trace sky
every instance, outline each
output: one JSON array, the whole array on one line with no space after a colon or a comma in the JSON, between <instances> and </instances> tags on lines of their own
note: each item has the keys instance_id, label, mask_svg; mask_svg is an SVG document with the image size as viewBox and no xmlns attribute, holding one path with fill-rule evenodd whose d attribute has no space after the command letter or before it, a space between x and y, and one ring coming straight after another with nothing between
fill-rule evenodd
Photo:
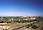
<instances>
[{"instance_id":1,"label":"sky","mask_svg":"<svg viewBox=\"0 0 43 30\"><path fill-rule=\"evenodd\" d=\"M43 16L43 0L0 0L0 16Z\"/></svg>"}]
</instances>

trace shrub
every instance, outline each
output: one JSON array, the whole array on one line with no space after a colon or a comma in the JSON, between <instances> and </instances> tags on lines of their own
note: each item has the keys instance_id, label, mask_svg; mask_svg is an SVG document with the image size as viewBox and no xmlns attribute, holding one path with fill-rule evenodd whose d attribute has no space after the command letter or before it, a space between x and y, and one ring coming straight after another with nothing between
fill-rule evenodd
<instances>
[{"instance_id":1,"label":"shrub","mask_svg":"<svg viewBox=\"0 0 43 30\"><path fill-rule=\"evenodd\" d=\"M39 27L37 25L33 25L32 28L35 29Z\"/></svg>"}]
</instances>

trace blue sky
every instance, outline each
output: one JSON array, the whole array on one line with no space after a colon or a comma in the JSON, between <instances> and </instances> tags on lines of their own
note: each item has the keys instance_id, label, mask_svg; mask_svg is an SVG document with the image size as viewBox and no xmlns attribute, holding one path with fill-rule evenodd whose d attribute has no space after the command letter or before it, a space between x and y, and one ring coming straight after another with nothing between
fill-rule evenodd
<instances>
[{"instance_id":1,"label":"blue sky","mask_svg":"<svg viewBox=\"0 0 43 30\"><path fill-rule=\"evenodd\" d=\"M0 0L0 16L43 16L43 0Z\"/></svg>"}]
</instances>

